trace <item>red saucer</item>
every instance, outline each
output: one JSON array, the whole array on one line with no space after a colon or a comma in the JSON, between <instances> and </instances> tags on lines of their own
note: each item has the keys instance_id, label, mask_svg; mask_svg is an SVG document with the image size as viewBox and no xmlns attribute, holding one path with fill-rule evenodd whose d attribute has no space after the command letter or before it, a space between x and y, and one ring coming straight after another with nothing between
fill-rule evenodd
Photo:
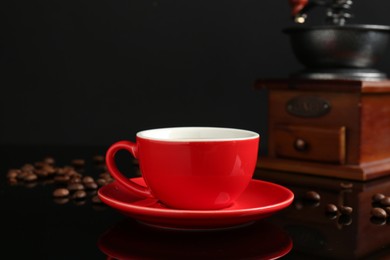
<instances>
[{"instance_id":1,"label":"red saucer","mask_svg":"<svg viewBox=\"0 0 390 260\"><path fill-rule=\"evenodd\" d=\"M233 227L246 224L269 216L276 212L285 208L293 202L294 195L290 190L282 186L268 182L257 180L252 180L244 192L233 205L227 208L218 210L182 210L167 208L154 199L147 199L141 198L126 190L123 186L116 182L106 185L99 189L98 194L99 198L106 204L122 213L146 224L163 228L186 229L213 229ZM143 177L131 179L135 182L141 185L145 185Z\"/></svg>"}]
</instances>

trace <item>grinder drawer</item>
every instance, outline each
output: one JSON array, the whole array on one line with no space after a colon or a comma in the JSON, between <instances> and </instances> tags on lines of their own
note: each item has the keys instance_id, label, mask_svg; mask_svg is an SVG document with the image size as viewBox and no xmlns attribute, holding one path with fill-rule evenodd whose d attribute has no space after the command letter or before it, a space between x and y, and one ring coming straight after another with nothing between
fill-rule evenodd
<instances>
[{"instance_id":1,"label":"grinder drawer","mask_svg":"<svg viewBox=\"0 0 390 260\"><path fill-rule=\"evenodd\" d=\"M344 126L340 127L314 127L290 125L276 125L273 130L274 134L273 142L275 154L278 157L293 158L313 161L328 162L341 164L345 164L346 154L346 129Z\"/></svg>"}]
</instances>

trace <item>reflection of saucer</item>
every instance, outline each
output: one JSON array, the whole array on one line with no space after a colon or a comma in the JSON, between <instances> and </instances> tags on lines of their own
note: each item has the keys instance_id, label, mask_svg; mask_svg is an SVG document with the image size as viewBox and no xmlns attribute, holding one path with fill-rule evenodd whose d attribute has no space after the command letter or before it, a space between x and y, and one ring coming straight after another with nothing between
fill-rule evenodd
<instances>
[{"instance_id":1,"label":"reflection of saucer","mask_svg":"<svg viewBox=\"0 0 390 260\"><path fill-rule=\"evenodd\" d=\"M168 228L183 229L210 229L230 227L240 225L264 218L290 205L294 196L292 192L286 188L276 184L257 180L252 180L244 192L233 205L227 208L218 210L180 210L167 208L154 199L146 199L140 198L127 191L123 186L115 182L102 187L98 192L99 197L103 202L126 215L153 226ZM145 185L143 178L133 178L132 180L142 185Z\"/></svg>"},{"instance_id":2,"label":"reflection of saucer","mask_svg":"<svg viewBox=\"0 0 390 260\"><path fill-rule=\"evenodd\" d=\"M257 222L249 227L217 232L162 232L157 229L149 229L130 219L124 219L99 237L98 245L101 251L111 259L275 259L285 255L292 249L292 242L287 232L272 224L264 221Z\"/></svg>"}]
</instances>

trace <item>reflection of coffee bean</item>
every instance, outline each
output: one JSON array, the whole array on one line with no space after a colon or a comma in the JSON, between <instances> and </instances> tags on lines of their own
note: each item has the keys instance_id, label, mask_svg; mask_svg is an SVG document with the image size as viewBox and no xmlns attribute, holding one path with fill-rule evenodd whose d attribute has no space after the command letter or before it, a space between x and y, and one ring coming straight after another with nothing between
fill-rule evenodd
<instances>
[{"instance_id":1,"label":"reflection of coffee bean","mask_svg":"<svg viewBox=\"0 0 390 260\"><path fill-rule=\"evenodd\" d=\"M379 202L386 197L385 195L380 193L377 193L373 195L372 198L372 202L377 203L375 202Z\"/></svg>"},{"instance_id":2,"label":"reflection of coffee bean","mask_svg":"<svg viewBox=\"0 0 390 260\"><path fill-rule=\"evenodd\" d=\"M27 182L32 182L37 180L38 179L37 175L36 175L32 173L29 173L22 179Z\"/></svg>"},{"instance_id":3,"label":"reflection of coffee bean","mask_svg":"<svg viewBox=\"0 0 390 260\"><path fill-rule=\"evenodd\" d=\"M386 207L386 206L390 206L390 197L386 197L381 200L380 201L380 205Z\"/></svg>"},{"instance_id":4,"label":"reflection of coffee bean","mask_svg":"<svg viewBox=\"0 0 390 260\"><path fill-rule=\"evenodd\" d=\"M337 218L337 211L336 213L332 213L326 212L325 215L328 219L333 220Z\"/></svg>"},{"instance_id":5,"label":"reflection of coffee bean","mask_svg":"<svg viewBox=\"0 0 390 260\"><path fill-rule=\"evenodd\" d=\"M65 197L61 198L54 198L53 201L57 204L61 205L65 204L69 202L69 198Z\"/></svg>"},{"instance_id":6,"label":"reflection of coffee bean","mask_svg":"<svg viewBox=\"0 0 390 260\"><path fill-rule=\"evenodd\" d=\"M84 199L74 199L73 202L76 206L81 206L86 204L86 200Z\"/></svg>"},{"instance_id":7,"label":"reflection of coffee bean","mask_svg":"<svg viewBox=\"0 0 390 260\"><path fill-rule=\"evenodd\" d=\"M337 206L333 204L327 204L325 207L325 212L328 213L332 214L336 214L338 210Z\"/></svg>"},{"instance_id":8,"label":"reflection of coffee bean","mask_svg":"<svg viewBox=\"0 0 390 260\"><path fill-rule=\"evenodd\" d=\"M18 182L16 178L9 178L8 180L8 184L13 185L17 184Z\"/></svg>"},{"instance_id":9,"label":"reflection of coffee bean","mask_svg":"<svg viewBox=\"0 0 390 260\"><path fill-rule=\"evenodd\" d=\"M340 188L345 189L349 189L353 188L353 183L345 182L341 182L340 184Z\"/></svg>"},{"instance_id":10,"label":"reflection of coffee bean","mask_svg":"<svg viewBox=\"0 0 390 260\"><path fill-rule=\"evenodd\" d=\"M338 220L338 223L342 225L348 226L348 225L352 224L352 219L350 215L343 215L345 214L341 215L340 216Z\"/></svg>"},{"instance_id":11,"label":"reflection of coffee bean","mask_svg":"<svg viewBox=\"0 0 390 260\"><path fill-rule=\"evenodd\" d=\"M381 208L377 207L376 207L372 209L371 212L372 215L377 218L381 218L383 219L387 217L387 214L385 210Z\"/></svg>"},{"instance_id":12,"label":"reflection of coffee bean","mask_svg":"<svg viewBox=\"0 0 390 260\"><path fill-rule=\"evenodd\" d=\"M348 206L341 206L339 209L341 214L350 215L352 214L353 210L353 208Z\"/></svg>"},{"instance_id":13,"label":"reflection of coffee bean","mask_svg":"<svg viewBox=\"0 0 390 260\"><path fill-rule=\"evenodd\" d=\"M306 200L313 201L317 202L320 201L320 196L317 192L313 191L309 191L305 193L304 197Z\"/></svg>"},{"instance_id":14,"label":"reflection of coffee bean","mask_svg":"<svg viewBox=\"0 0 390 260\"><path fill-rule=\"evenodd\" d=\"M67 187L70 192L76 192L74 191L84 190L85 186L80 183L72 183L67 186L69 187Z\"/></svg>"},{"instance_id":15,"label":"reflection of coffee bean","mask_svg":"<svg viewBox=\"0 0 390 260\"><path fill-rule=\"evenodd\" d=\"M89 183L85 183L85 188L88 190L95 190L99 187L98 186L95 182L87 182Z\"/></svg>"},{"instance_id":16,"label":"reflection of coffee bean","mask_svg":"<svg viewBox=\"0 0 390 260\"><path fill-rule=\"evenodd\" d=\"M76 200L80 200L85 198L87 197L87 193L86 192L82 190L79 190L75 192L72 196L72 198Z\"/></svg>"},{"instance_id":17,"label":"reflection of coffee bean","mask_svg":"<svg viewBox=\"0 0 390 260\"><path fill-rule=\"evenodd\" d=\"M374 217L374 216L370 218L370 222L376 225L385 225L386 223L386 218L382 218Z\"/></svg>"},{"instance_id":18,"label":"reflection of coffee bean","mask_svg":"<svg viewBox=\"0 0 390 260\"><path fill-rule=\"evenodd\" d=\"M59 188L55 190L54 189L53 196L54 197L58 198L65 197L69 196L69 190L64 188Z\"/></svg>"},{"instance_id":19,"label":"reflection of coffee bean","mask_svg":"<svg viewBox=\"0 0 390 260\"><path fill-rule=\"evenodd\" d=\"M97 204L101 204L102 202L98 196L93 196L91 200L93 203Z\"/></svg>"}]
</instances>

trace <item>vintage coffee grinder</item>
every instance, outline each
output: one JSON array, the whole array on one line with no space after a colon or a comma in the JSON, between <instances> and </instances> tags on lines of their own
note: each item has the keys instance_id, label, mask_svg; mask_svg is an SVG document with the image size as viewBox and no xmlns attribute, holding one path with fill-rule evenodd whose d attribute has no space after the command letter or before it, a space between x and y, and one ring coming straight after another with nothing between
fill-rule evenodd
<instances>
[{"instance_id":1,"label":"vintage coffee grinder","mask_svg":"<svg viewBox=\"0 0 390 260\"><path fill-rule=\"evenodd\" d=\"M358 180L367 180L390 174L390 81L384 73L377 70L373 67L383 54L388 44L390 35L390 26L378 25L350 25L346 22L351 16L352 0L290 0L294 20L298 25L284 30L290 38L293 51L298 60L305 66L304 70L292 73L287 79L261 79L256 82L256 88L268 90L269 111L268 124L269 133L268 140L268 156L259 160L258 167L268 169ZM326 21L325 25L306 26L305 22L311 9L322 6L326 11Z\"/></svg>"}]
</instances>

